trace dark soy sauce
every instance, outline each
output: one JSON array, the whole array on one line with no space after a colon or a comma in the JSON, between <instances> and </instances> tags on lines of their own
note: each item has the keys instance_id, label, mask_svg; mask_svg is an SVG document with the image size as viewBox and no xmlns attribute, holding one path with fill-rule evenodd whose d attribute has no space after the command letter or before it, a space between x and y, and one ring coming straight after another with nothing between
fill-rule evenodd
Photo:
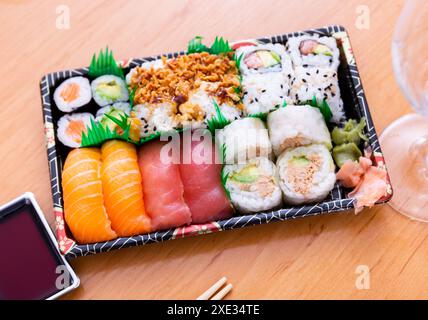
<instances>
[{"instance_id":1,"label":"dark soy sauce","mask_svg":"<svg viewBox=\"0 0 428 320\"><path fill-rule=\"evenodd\" d=\"M57 277L61 275L57 273L57 267L62 264L57 251L47 233L35 210L29 201L23 200L0 212L0 299L44 299L60 291L56 286Z\"/></svg>"}]
</instances>

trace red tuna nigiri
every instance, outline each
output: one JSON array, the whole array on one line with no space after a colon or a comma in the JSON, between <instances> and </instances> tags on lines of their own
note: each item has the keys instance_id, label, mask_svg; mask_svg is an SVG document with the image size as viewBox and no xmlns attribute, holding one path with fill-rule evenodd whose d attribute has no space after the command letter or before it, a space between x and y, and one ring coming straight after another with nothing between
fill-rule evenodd
<instances>
[{"instance_id":1,"label":"red tuna nigiri","mask_svg":"<svg viewBox=\"0 0 428 320\"><path fill-rule=\"evenodd\" d=\"M180 172L184 187L184 198L191 211L193 223L202 223L229 218L233 215L233 210L229 200L221 183L221 173L222 165L217 161L215 149L216 147L213 143L210 150L205 150L200 144L205 142L192 142L191 147L191 153L192 155L190 164L180 164ZM211 155L206 155L205 152L211 151ZM201 161L209 158L211 161Z\"/></svg>"},{"instance_id":2,"label":"red tuna nigiri","mask_svg":"<svg viewBox=\"0 0 428 320\"><path fill-rule=\"evenodd\" d=\"M179 165L171 163L163 163L161 160L161 150L165 143L160 141L154 141L143 145L139 151L139 165L142 176L143 188L146 210L152 220L152 226L154 230L160 230L192 223L191 222L191 212L183 197L184 191L183 184L180 176Z\"/></svg>"}]
</instances>

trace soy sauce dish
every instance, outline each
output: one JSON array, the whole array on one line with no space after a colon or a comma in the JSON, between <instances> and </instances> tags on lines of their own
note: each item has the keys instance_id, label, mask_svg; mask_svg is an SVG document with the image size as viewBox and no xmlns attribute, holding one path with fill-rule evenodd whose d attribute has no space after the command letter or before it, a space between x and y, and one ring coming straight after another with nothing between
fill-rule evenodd
<instances>
[{"instance_id":1,"label":"soy sauce dish","mask_svg":"<svg viewBox=\"0 0 428 320\"><path fill-rule=\"evenodd\" d=\"M6 262L0 263L0 300L26 300L55 299L79 286L79 280L64 257L59 251L57 242L45 218L32 193L26 193L0 207L0 249L2 253L2 260Z\"/></svg>"}]
</instances>

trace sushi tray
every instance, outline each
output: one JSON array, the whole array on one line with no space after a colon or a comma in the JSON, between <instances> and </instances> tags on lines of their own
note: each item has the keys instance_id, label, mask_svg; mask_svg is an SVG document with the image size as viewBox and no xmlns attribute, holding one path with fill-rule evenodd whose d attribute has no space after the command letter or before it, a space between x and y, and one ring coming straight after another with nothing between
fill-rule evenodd
<instances>
[{"instance_id":1,"label":"sushi tray","mask_svg":"<svg viewBox=\"0 0 428 320\"><path fill-rule=\"evenodd\" d=\"M107 48L92 56L89 67L50 73L42 78L40 85L57 236L61 252L67 257L77 257L128 247L303 217L354 209L356 214L364 208L388 201L392 195L392 189L363 89L347 32L342 26L330 26L296 33L232 42L218 36L210 46L199 35L190 40L186 51L116 62L111 50Z\"/></svg>"}]
</instances>

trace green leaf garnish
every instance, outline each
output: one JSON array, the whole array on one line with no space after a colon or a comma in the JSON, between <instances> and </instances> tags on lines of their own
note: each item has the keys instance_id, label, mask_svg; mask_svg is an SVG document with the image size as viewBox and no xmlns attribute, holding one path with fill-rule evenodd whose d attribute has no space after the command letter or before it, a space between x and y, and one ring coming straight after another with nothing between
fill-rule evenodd
<instances>
[{"instance_id":1,"label":"green leaf garnish","mask_svg":"<svg viewBox=\"0 0 428 320\"><path fill-rule=\"evenodd\" d=\"M187 54L198 53L205 52L209 52L209 48L207 47L202 43L202 39L204 39L200 36L196 36L188 42Z\"/></svg>"},{"instance_id":2,"label":"green leaf garnish","mask_svg":"<svg viewBox=\"0 0 428 320\"><path fill-rule=\"evenodd\" d=\"M226 145L223 143L221 146L221 160L223 167L222 165L221 176L221 182L224 190L229 200L231 199L230 192L227 188L226 185L229 175L229 173L225 173L224 169L226 160Z\"/></svg>"},{"instance_id":3,"label":"green leaf garnish","mask_svg":"<svg viewBox=\"0 0 428 320\"><path fill-rule=\"evenodd\" d=\"M236 54L236 52L233 56L233 60L235 61L235 64L238 69L240 69L241 62L243 58L244 54L245 53L241 53L238 57Z\"/></svg>"},{"instance_id":4,"label":"green leaf garnish","mask_svg":"<svg viewBox=\"0 0 428 320\"><path fill-rule=\"evenodd\" d=\"M127 122L127 117L121 115L121 119L114 118L106 114L108 118L116 123L124 132L121 134L118 133L116 129L112 132L108 126L103 126L102 124L91 119L91 125L86 127L86 132L83 132L82 135L81 147L85 147L98 146L108 140L118 139L133 143L136 143L130 139L129 140L130 126Z\"/></svg>"},{"instance_id":5,"label":"green leaf garnish","mask_svg":"<svg viewBox=\"0 0 428 320\"><path fill-rule=\"evenodd\" d=\"M140 145L158 138L161 136L161 132L156 132L146 137L141 138L139 142Z\"/></svg>"},{"instance_id":6,"label":"green leaf garnish","mask_svg":"<svg viewBox=\"0 0 428 320\"><path fill-rule=\"evenodd\" d=\"M208 130L209 130L214 137L215 133L215 130L220 129L222 129L229 124L230 124L230 121L226 119L220 110L219 106L218 105L214 99L212 99L217 114L207 121Z\"/></svg>"},{"instance_id":7,"label":"green leaf garnish","mask_svg":"<svg viewBox=\"0 0 428 320\"><path fill-rule=\"evenodd\" d=\"M259 113L253 114L249 114L248 117L257 118L258 118L263 121L266 121L267 119L267 115L268 117L269 112L264 112L266 113L261 112Z\"/></svg>"},{"instance_id":8,"label":"green leaf garnish","mask_svg":"<svg viewBox=\"0 0 428 320\"><path fill-rule=\"evenodd\" d=\"M234 50L230 47L229 42L221 37L220 38L216 37L213 44L211 45L210 49L210 53L213 54L217 55L231 52Z\"/></svg>"},{"instance_id":9,"label":"green leaf garnish","mask_svg":"<svg viewBox=\"0 0 428 320\"><path fill-rule=\"evenodd\" d=\"M319 104L316 98L316 96L313 96L312 100L302 103L303 104L307 104L315 108L318 108L323 116L326 123L329 123L331 118L332 118L332 112L326 100L324 98L321 104Z\"/></svg>"},{"instance_id":10,"label":"green leaf garnish","mask_svg":"<svg viewBox=\"0 0 428 320\"><path fill-rule=\"evenodd\" d=\"M134 105L134 99L137 88L138 87L134 87L129 94L130 105L130 109L132 110Z\"/></svg>"},{"instance_id":11,"label":"green leaf garnish","mask_svg":"<svg viewBox=\"0 0 428 320\"><path fill-rule=\"evenodd\" d=\"M187 54L206 52L216 55L228 53L233 51L229 44L229 42L221 37L216 37L211 47L208 47L202 43L202 36L197 36L189 41L187 50ZM235 61L240 64L240 61L236 60Z\"/></svg>"},{"instance_id":12,"label":"green leaf garnish","mask_svg":"<svg viewBox=\"0 0 428 320\"><path fill-rule=\"evenodd\" d=\"M100 50L98 57L94 54L91 60L91 63L88 72L88 76L92 78L96 78L103 75L114 75L119 77L125 79L122 68L117 64L114 58L111 50L106 47L105 51Z\"/></svg>"}]
</instances>

